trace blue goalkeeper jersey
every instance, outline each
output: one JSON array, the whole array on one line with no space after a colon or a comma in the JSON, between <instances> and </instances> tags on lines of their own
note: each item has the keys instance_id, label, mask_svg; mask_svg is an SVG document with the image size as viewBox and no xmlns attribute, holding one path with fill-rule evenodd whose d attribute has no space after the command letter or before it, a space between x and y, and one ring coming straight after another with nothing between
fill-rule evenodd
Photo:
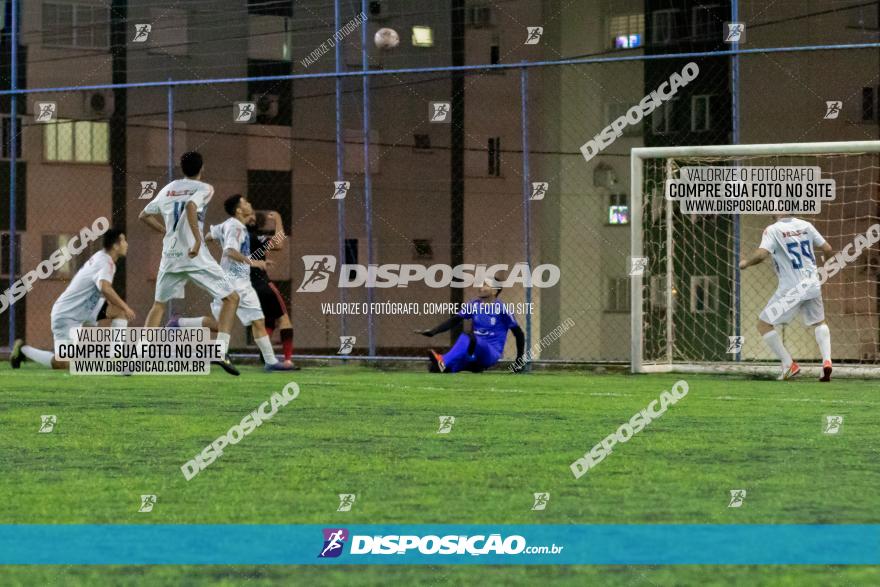
<instances>
[{"instance_id":1,"label":"blue goalkeeper jersey","mask_svg":"<svg viewBox=\"0 0 880 587\"><path fill-rule=\"evenodd\" d=\"M473 320L473 332L479 341L487 344L500 355L503 353L508 331L518 325L512 314L505 309L503 304L497 300L490 302L482 302L478 298L464 305L458 315L464 318Z\"/></svg>"}]
</instances>

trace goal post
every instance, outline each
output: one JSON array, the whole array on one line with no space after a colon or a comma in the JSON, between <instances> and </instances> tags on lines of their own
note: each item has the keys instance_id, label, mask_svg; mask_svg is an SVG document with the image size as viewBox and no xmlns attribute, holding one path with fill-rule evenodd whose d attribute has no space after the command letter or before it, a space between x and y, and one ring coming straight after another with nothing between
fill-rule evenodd
<instances>
[{"instance_id":1,"label":"goal post","mask_svg":"<svg viewBox=\"0 0 880 587\"><path fill-rule=\"evenodd\" d=\"M681 167L718 166L777 166L820 167L822 178L836 180L835 200L822 202L819 214L801 216L813 224L837 252L880 221L880 141L837 142L632 148L631 154L631 258L644 260L644 271L631 271L631 370L635 373L679 371L684 372L742 372L777 374L780 368L756 329L758 316L778 285L770 261L741 272L738 260L758 247L763 229L774 221L767 214L682 214L678 202L666 201L664 190L668 179L678 179ZM822 290L827 322L831 330L835 375L880 376L880 249L874 244L824 284ZM791 324L779 328L786 346L808 375L819 370L820 356L813 334L797 317ZM740 337L741 347L731 346L731 337Z\"/></svg>"}]
</instances>

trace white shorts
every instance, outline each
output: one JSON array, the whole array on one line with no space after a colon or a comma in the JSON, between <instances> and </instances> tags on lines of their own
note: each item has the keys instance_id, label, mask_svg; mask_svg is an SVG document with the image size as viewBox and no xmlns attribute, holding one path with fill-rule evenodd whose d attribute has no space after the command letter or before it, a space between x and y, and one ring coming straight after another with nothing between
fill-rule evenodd
<instances>
[{"instance_id":1,"label":"white shorts","mask_svg":"<svg viewBox=\"0 0 880 587\"><path fill-rule=\"evenodd\" d=\"M192 268L176 271L164 271L160 268L156 281L155 298L156 302L166 302L171 299L184 299L185 285L187 281L191 281L204 290L214 299L221 299L227 297L233 290L220 266L215 262L213 267L209 265L202 267Z\"/></svg>"},{"instance_id":2,"label":"white shorts","mask_svg":"<svg viewBox=\"0 0 880 587\"><path fill-rule=\"evenodd\" d=\"M241 323L246 327L251 325L255 320L264 320L264 314L261 307L259 299L255 290L248 281L247 285L240 285L235 289L240 298L236 314ZM212 301L211 308L212 314L217 321L219 319L222 303L221 299L216 298Z\"/></svg>"},{"instance_id":3,"label":"white shorts","mask_svg":"<svg viewBox=\"0 0 880 587\"><path fill-rule=\"evenodd\" d=\"M801 315L804 325L809 326L823 321L825 317L823 299L819 296L809 299L782 304L781 300L783 296L775 293L759 316L761 320L773 325L786 324L792 322L797 315Z\"/></svg>"},{"instance_id":4,"label":"white shorts","mask_svg":"<svg viewBox=\"0 0 880 587\"><path fill-rule=\"evenodd\" d=\"M50 315L50 322L54 342L68 342L72 340L70 333L70 329L86 326L93 326L97 324L97 321L102 309L107 302L101 297L94 308L86 315L79 313L79 315L59 313L55 313L55 307Z\"/></svg>"}]
</instances>

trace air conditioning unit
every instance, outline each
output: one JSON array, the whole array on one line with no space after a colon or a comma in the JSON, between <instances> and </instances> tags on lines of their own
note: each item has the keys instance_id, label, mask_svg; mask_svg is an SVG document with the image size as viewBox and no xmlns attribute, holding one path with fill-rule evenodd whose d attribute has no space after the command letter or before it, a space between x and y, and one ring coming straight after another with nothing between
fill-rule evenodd
<instances>
[{"instance_id":1,"label":"air conditioning unit","mask_svg":"<svg viewBox=\"0 0 880 587\"><path fill-rule=\"evenodd\" d=\"M256 93L251 95L251 101L256 104L256 113L258 118L273 118L277 116L279 112L279 104L280 96L276 94L264 94Z\"/></svg>"},{"instance_id":2,"label":"air conditioning unit","mask_svg":"<svg viewBox=\"0 0 880 587\"><path fill-rule=\"evenodd\" d=\"M114 108L114 96L112 90L97 90L93 91L88 91L84 93L83 113L85 118L108 118L113 114Z\"/></svg>"},{"instance_id":3,"label":"air conditioning unit","mask_svg":"<svg viewBox=\"0 0 880 587\"><path fill-rule=\"evenodd\" d=\"M484 28L494 26L494 13L490 5L472 5L466 8L465 22L467 26L474 28Z\"/></svg>"}]
</instances>

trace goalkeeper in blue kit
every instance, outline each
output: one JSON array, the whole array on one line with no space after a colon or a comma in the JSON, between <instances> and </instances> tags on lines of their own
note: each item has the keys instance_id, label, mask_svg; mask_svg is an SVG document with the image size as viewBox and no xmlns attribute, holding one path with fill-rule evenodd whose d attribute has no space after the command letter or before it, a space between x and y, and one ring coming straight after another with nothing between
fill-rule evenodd
<instances>
[{"instance_id":1,"label":"goalkeeper in blue kit","mask_svg":"<svg viewBox=\"0 0 880 587\"><path fill-rule=\"evenodd\" d=\"M471 326L462 333L448 352L442 355L431 349L429 352L430 372L451 373L462 371L481 372L497 364L503 356L508 331L512 332L515 338L517 347L517 358L512 371L521 372L524 366L524 356L525 336L515 318L498 299L502 288L488 281L478 288L478 298L464 305L456 315L432 329L414 331L418 334L429 337L449 330L465 321L469 321Z\"/></svg>"}]
</instances>

